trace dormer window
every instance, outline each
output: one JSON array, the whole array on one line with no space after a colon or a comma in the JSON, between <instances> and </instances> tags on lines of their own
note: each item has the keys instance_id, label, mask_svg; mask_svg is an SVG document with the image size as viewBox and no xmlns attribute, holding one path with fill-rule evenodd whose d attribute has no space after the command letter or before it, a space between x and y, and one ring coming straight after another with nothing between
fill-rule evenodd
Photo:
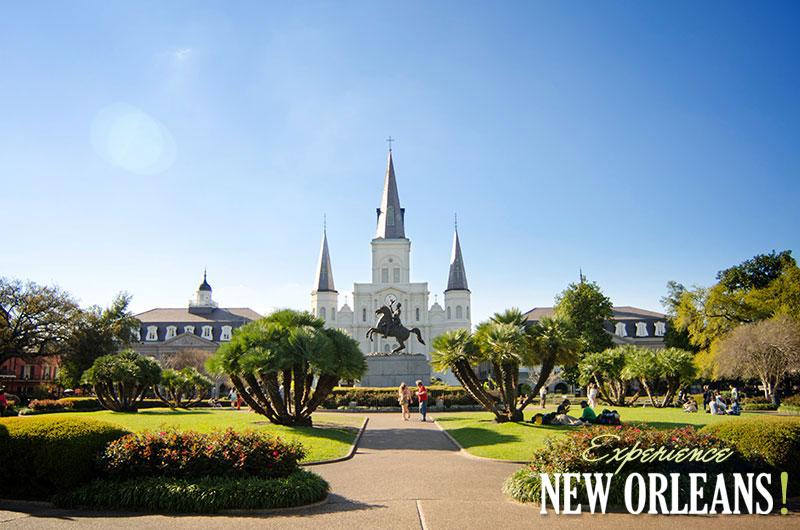
<instances>
[{"instance_id":1,"label":"dormer window","mask_svg":"<svg viewBox=\"0 0 800 530\"><path fill-rule=\"evenodd\" d=\"M617 322L615 326L615 334L620 337L625 337L627 336L627 332L625 323L621 322Z\"/></svg>"},{"instance_id":2,"label":"dormer window","mask_svg":"<svg viewBox=\"0 0 800 530\"><path fill-rule=\"evenodd\" d=\"M189 334L194 334L195 332L195 327L190 325L184 327L184 333Z\"/></svg>"},{"instance_id":3,"label":"dormer window","mask_svg":"<svg viewBox=\"0 0 800 530\"><path fill-rule=\"evenodd\" d=\"M149 341L157 341L158 339L158 330L157 326L149 326L147 327L147 331L146 340Z\"/></svg>"},{"instance_id":4,"label":"dormer window","mask_svg":"<svg viewBox=\"0 0 800 530\"><path fill-rule=\"evenodd\" d=\"M229 341L231 340L232 328L231 326L222 326L221 330L220 341Z\"/></svg>"},{"instance_id":5,"label":"dormer window","mask_svg":"<svg viewBox=\"0 0 800 530\"><path fill-rule=\"evenodd\" d=\"M639 337L645 337L649 336L649 334L647 328L647 324L644 322L637 322L636 325L636 336Z\"/></svg>"},{"instance_id":6,"label":"dormer window","mask_svg":"<svg viewBox=\"0 0 800 530\"><path fill-rule=\"evenodd\" d=\"M666 331L666 327L665 322L655 322L655 336L661 337L664 336Z\"/></svg>"},{"instance_id":7,"label":"dormer window","mask_svg":"<svg viewBox=\"0 0 800 530\"><path fill-rule=\"evenodd\" d=\"M175 326L167 326L165 340L167 340L173 338L177 335L177 327Z\"/></svg>"},{"instance_id":8,"label":"dormer window","mask_svg":"<svg viewBox=\"0 0 800 530\"><path fill-rule=\"evenodd\" d=\"M213 340L212 327L207 325L202 327L202 338L209 340Z\"/></svg>"}]
</instances>

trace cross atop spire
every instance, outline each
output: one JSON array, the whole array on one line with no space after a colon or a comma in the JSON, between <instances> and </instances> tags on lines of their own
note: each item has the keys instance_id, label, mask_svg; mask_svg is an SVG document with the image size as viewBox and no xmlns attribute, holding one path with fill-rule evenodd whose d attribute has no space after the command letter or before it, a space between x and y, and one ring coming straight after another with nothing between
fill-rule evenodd
<instances>
[{"instance_id":1,"label":"cross atop spire","mask_svg":"<svg viewBox=\"0 0 800 530\"><path fill-rule=\"evenodd\" d=\"M457 227L457 216L452 249L447 289L446 291L459 290L469 291L464 264Z\"/></svg>"},{"instance_id":2,"label":"cross atop spire","mask_svg":"<svg viewBox=\"0 0 800 530\"><path fill-rule=\"evenodd\" d=\"M333 278L331 261L328 248L326 228L325 227L323 234L317 270L316 279L314 286L314 292L336 292Z\"/></svg>"},{"instance_id":3,"label":"cross atop spire","mask_svg":"<svg viewBox=\"0 0 800 530\"><path fill-rule=\"evenodd\" d=\"M390 239L405 239L404 224L404 209L400 206L391 148L388 154L387 168L384 181L382 200L380 208L376 209L377 215L377 228L375 238Z\"/></svg>"},{"instance_id":4,"label":"cross atop spire","mask_svg":"<svg viewBox=\"0 0 800 530\"><path fill-rule=\"evenodd\" d=\"M389 152L393 151L392 150L392 142L397 141L390 136L386 139L386 141L389 145Z\"/></svg>"}]
</instances>

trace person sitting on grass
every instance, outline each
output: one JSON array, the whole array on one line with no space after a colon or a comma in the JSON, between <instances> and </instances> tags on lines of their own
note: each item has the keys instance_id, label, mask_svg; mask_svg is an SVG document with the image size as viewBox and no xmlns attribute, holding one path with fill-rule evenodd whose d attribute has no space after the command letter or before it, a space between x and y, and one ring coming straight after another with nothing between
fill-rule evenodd
<instances>
[{"instance_id":1,"label":"person sitting on grass","mask_svg":"<svg viewBox=\"0 0 800 530\"><path fill-rule=\"evenodd\" d=\"M698 412L698 408L696 400L693 398L688 398L683 405L683 411L689 413L694 413Z\"/></svg>"},{"instance_id":2,"label":"person sitting on grass","mask_svg":"<svg viewBox=\"0 0 800 530\"><path fill-rule=\"evenodd\" d=\"M579 403L582 409L582 414L580 420L586 423L594 423L597 417L597 416L592 407L590 407L587 401L584 400Z\"/></svg>"},{"instance_id":3,"label":"person sitting on grass","mask_svg":"<svg viewBox=\"0 0 800 530\"><path fill-rule=\"evenodd\" d=\"M738 400L731 403L729 403L728 415L733 415L738 415L737 416L741 414L741 407L738 401Z\"/></svg>"}]
</instances>

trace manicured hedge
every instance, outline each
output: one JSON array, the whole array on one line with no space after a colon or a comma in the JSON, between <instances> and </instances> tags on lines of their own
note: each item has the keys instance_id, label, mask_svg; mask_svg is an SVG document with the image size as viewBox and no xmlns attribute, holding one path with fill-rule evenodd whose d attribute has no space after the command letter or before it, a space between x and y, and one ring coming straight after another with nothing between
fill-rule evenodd
<instances>
[{"instance_id":1,"label":"manicured hedge","mask_svg":"<svg viewBox=\"0 0 800 530\"><path fill-rule=\"evenodd\" d=\"M323 403L323 407L330 409L349 406L351 402L356 402L358 406L375 407L398 407L398 388L364 387L336 387ZM462 387L433 385L428 387L430 404L435 404L437 398L442 397L446 407L454 405L478 405ZM415 392L414 382L409 381L413 396Z\"/></svg>"},{"instance_id":2,"label":"manicured hedge","mask_svg":"<svg viewBox=\"0 0 800 530\"><path fill-rule=\"evenodd\" d=\"M800 491L797 483L800 478L800 418L762 415L751 418L742 418L705 426L702 431L724 440L733 446L742 454L760 468L772 468L778 471L786 471L790 474L789 487L795 491Z\"/></svg>"},{"instance_id":3,"label":"manicured hedge","mask_svg":"<svg viewBox=\"0 0 800 530\"><path fill-rule=\"evenodd\" d=\"M125 430L110 423L88 419L54 418L8 418L0 420L0 497L13 498L45 499L55 492L66 490L95 478L97 470L97 459L108 443L129 433Z\"/></svg>"},{"instance_id":4,"label":"manicured hedge","mask_svg":"<svg viewBox=\"0 0 800 530\"><path fill-rule=\"evenodd\" d=\"M238 432L229 430L206 433L170 430L161 432L146 432L131 434L109 444L101 458L104 472L114 478L126 478L142 476L198 477L210 475L219 476L256 476L264 478L286 477L298 469L298 462L306 455L303 447L298 442L286 442L270 434L253 431Z\"/></svg>"},{"instance_id":5,"label":"manicured hedge","mask_svg":"<svg viewBox=\"0 0 800 530\"><path fill-rule=\"evenodd\" d=\"M297 470L286 478L267 479L252 477L241 478L227 477L206 477L190 479L163 477L148 477L121 481L109 480L98 480L79 489L55 496L54 502L61 507L178 513L214 513L224 510L256 510L282 508L306 505L323 500L327 496L329 487L326 481L317 475L306 470Z\"/></svg>"},{"instance_id":6,"label":"manicured hedge","mask_svg":"<svg viewBox=\"0 0 800 530\"><path fill-rule=\"evenodd\" d=\"M81 411L83 412L105 410L95 397L70 397L56 400L43 399L31 401L26 409L22 409L22 415L33 415L63 412ZM162 408L166 406L164 402L158 399L152 399L148 398L140 402L138 408L140 409L157 408ZM206 399L192 406L195 408L209 408L210 406ZM231 405L229 400L220 400L221 408L227 408Z\"/></svg>"},{"instance_id":7,"label":"manicured hedge","mask_svg":"<svg viewBox=\"0 0 800 530\"><path fill-rule=\"evenodd\" d=\"M548 440L544 449L537 451L529 465L520 469L505 481L503 489L506 494L521 502L539 502L541 495L540 473L614 473L620 462L589 461L582 458L583 453L590 448L592 439L601 434L611 434L619 438L604 438L599 454L614 454L614 449L631 447L638 442L640 449L657 448L664 446L667 450L686 448L720 448L731 447L728 443L707 433L699 432L691 427L664 430L635 426L603 427L596 426L573 431L562 437ZM624 482L630 473L681 473L681 501L688 498L688 474L700 472L709 473L711 464L686 460L679 463L666 461L643 463L637 460L626 464L622 470L611 479L609 505L620 505L624 503ZM738 453L725 461L713 464L713 473L748 472L753 467ZM584 504L588 501L584 481L578 484L578 500ZM713 492L713 483L706 483L705 497Z\"/></svg>"}]
</instances>

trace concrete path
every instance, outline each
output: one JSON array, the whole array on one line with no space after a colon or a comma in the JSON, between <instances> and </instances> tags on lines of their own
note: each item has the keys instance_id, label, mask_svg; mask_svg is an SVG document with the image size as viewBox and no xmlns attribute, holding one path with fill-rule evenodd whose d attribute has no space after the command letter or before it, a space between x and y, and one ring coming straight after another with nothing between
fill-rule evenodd
<instances>
[{"instance_id":1,"label":"concrete path","mask_svg":"<svg viewBox=\"0 0 800 530\"><path fill-rule=\"evenodd\" d=\"M0 526L18 529L41 528L162 528L173 530L185 528L293 528L318 530L327 529L412 529L531 528L545 526L554 529L591 525L594 529L644 526L655 529L726 528L750 528L763 530L765 524L772 528L800 528L800 516L743 516L729 517L635 516L619 514L568 516L540 516L536 507L509 502L501 493L502 481L520 465L466 458L432 423L403 422L398 414L373 414L354 458L345 462L316 466L312 469L330 482L333 493L326 505L266 516L166 516L92 513L0 505Z\"/></svg>"}]
</instances>

